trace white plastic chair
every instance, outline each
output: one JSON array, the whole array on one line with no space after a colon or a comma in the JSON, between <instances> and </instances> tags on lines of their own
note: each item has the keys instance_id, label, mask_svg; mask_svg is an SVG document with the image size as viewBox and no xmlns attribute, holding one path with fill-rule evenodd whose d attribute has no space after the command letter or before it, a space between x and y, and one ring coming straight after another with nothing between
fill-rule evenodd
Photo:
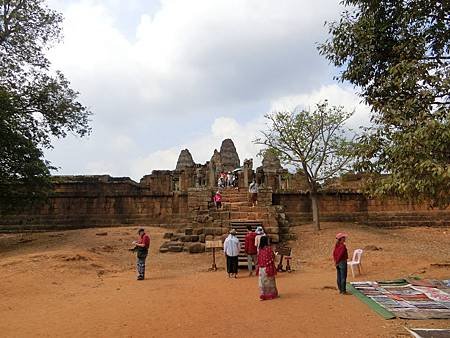
<instances>
[{"instance_id":1,"label":"white plastic chair","mask_svg":"<svg viewBox=\"0 0 450 338\"><path fill-rule=\"evenodd\" d=\"M352 276L355 277L355 273L354 268L357 267L358 269L358 273L361 274L362 272L362 266L361 261L363 250L361 249L355 249L353 253L353 255L352 260L347 262L347 265L350 266L352 272Z\"/></svg>"}]
</instances>

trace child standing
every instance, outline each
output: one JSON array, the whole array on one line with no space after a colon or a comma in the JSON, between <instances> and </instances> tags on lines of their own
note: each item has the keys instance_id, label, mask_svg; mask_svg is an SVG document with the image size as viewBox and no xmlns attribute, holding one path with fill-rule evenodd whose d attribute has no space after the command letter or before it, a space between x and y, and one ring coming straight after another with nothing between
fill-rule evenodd
<instances>
[{"instance_id":1,"label":"child standing","mask_svg":"<svg viewBox=\"0 0 450 338\"><path fill-rule=\"evenodd\" d=\"M348 254L347 249L345 245L347 234L343 233L339 233L335 236L337 241L333 253L334 262L336 267L337 275L337 283L340 294L346 294L347 265Z\"/></svg>"},{"instance_id":2,"label":"child standing","mask_svg":"<svg viewBox=\"0 0 450 338\"><path fill-rule=\"evenodd\" d=\"M213 198L215 206L216 206L216 209L220 209L222 206L222 196L220 192L221 191L217 191Z\"/></svg>"}]
</instances>

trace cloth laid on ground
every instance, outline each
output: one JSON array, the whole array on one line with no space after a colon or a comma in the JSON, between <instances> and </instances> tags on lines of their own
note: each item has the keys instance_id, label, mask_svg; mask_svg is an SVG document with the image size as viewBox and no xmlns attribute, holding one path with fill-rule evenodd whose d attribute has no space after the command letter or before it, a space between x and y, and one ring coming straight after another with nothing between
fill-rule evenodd
<instances>
[{"instance_id":1,"label":"cloth laid on ground","mask_svg":"<svg viewBox=\"0 0 450 338\"><path fill-rule=\"evenodd\" d=\"M425 280L415 283L412 280L401 279L397 280L370 282L372 281L350 283L348 290L368 305L379 314L386 319L398 318L409 319L450 319L450 302L449 281Z\"/></svg>"},{"instance_id":2,"label":"cloth laid on ground","mask_svg":"<svg viewBox=\"0 0 450 338\"><path fill-rule=\"evenodd\" d=\"M421 329L417 328L411 329L406 328L407 331L415 338L446 338L450 337L450 329Z\"/></svg>"}]
</instances>

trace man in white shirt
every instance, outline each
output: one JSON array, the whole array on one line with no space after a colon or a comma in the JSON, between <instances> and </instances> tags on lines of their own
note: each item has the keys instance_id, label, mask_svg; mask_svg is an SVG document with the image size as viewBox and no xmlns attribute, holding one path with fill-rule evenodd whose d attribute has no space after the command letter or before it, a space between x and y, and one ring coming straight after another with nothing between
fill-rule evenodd
<instances>
[{"instance_id":1,"label":"man in white shirt","mask_svg":"<svg viewBox=\"0 0 450 338\"><path fill-rule=\"evenodd\" d=\"M238 269L238 257L240 250L240 244L239 240L236 236L236 230L232 229L227 237L224 242L224 253L226 257L227 266L227 270L229 278L233 277L237 279Z\"/></svg>"},{"instance_id":2,"label":"man in white shirt","mask_svg":"<svg viewBox=\"0 0 450 338\"><path fill-rule=\"evenodd\" d=\"M253 180L249 186L250 200L252 204L252 207L255 207L257 204L257 197L259 188L258 185L254 179Z\"/></svg>"}]
</instances>

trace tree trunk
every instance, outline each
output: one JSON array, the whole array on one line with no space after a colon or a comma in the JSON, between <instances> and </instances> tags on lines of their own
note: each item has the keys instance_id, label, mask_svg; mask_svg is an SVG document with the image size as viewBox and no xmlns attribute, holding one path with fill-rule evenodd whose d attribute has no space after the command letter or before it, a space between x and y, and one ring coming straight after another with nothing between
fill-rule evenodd
<instances>
[{"instance_id":1,"label":"tree trunk","mask_svg":"<svg viewBox=\"0 0 450 338\"><path fill-rule=\"evenodd\" d=\"M319 206L318 195L316 192L312 192L310 196L312 204L310 205L312 206L313 222L315 225L317 231L321 230L320 229L319 209Z\"/></svg>"}]
</instances>

